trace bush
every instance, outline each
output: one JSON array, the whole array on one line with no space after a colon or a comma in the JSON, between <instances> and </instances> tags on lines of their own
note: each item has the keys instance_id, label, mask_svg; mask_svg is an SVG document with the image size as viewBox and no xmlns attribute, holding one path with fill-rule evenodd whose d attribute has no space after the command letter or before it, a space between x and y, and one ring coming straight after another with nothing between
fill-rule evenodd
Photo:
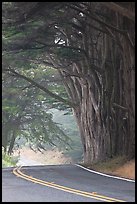
<instances>
[{"instance_id":1,"label":"bush","mask_svg":"<svg viewBox=\"0 0 137 204\"><path fill-rule=\"evenodd\" d=\"M2 168L5 167L9 167L16 166L16 165L18 161L18 157L14 157L9 155L6 153L5 154L2 150Z\"/></svg>"}]
</instances>

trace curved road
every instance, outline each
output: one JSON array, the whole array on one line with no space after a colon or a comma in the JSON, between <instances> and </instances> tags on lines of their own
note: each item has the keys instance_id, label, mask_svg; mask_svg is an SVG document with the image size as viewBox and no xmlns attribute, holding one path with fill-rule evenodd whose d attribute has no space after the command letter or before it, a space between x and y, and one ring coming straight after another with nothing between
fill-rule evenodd
<instances>
[{"instance_id":1,"label":"curved road","mask_svg":"<svg viewBox=\"0 0 137 204\"><path fill-rule=\"evenodd\" d=\"M108 177L91 172L84 169L79 166L69 164L67 165L57 165L35 166L26 166L19 168L4 168L2 171L2 202L135 202L135 182L129 181Z\"/></svg>"}]
</instances>

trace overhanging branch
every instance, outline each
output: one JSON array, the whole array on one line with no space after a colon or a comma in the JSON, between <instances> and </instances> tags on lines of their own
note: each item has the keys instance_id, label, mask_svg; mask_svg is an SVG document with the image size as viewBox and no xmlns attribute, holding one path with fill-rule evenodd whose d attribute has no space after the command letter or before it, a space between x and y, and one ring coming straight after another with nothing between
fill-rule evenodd
<instances>
[{"instance_id":1,"label":"overhanging branch","mask_svg":"<svg viewBox=\"0 0 137 204\"><path fill-rule=\"evenodd\" d=\"M110 3L106 2L100 2L101 4L116 12L120 13L121 15L125 16L131 20L135 21L135 12L131 11L130 10L119 5L113 2L108 2Z\"/></svg>"},{"instance_id":2,"label":"overhanging branch","mask_svg":"<svg viewBox=\"0 0 137 204\"><path fill-rule=\"evenodd\" d=\"M72 101L69 101L65 99L64 99L61 97L55 94L50 91L45 87L44 87L38 83L31 79L17 72L13 69L9 68L10 69L4 69L4 71L10 72L14 74L14 75L19 77L27 81L36 87L40 89L46 93L53 98L59 101L68 105L73 108L75 108L76 104L71 102Z\"/></svg>"}]
</instances>

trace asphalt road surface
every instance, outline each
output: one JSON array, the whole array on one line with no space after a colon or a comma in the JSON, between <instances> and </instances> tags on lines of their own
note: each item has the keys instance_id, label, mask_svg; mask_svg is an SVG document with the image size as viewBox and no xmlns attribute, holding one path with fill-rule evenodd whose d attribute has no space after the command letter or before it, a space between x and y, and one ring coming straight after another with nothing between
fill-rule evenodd
<instances>
[{"instance_id":1,"label":"asphalt road surface","mask_svg":"<svg viewBox=\"0 0 137 204\"><path fill-rule=\"evenodd\" d=\"M87 171L79 166L69 164L67 165L57 165L35 166L26 166L19 168L4 168L2 171L2 202L135 202L135 182L117 179L108 177Z\"/></svg>"}]
</instances>

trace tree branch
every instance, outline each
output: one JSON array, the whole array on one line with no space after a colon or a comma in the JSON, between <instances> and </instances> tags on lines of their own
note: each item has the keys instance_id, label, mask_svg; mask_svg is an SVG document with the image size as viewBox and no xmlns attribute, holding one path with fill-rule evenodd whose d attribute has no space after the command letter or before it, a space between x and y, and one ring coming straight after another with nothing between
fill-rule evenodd
<instances>
[{"instance_id":1,"label":"tree branch","mask_svg":"<svg viewBox=\"0 0 137 204\"><path fill-rule=\"evenodd\" d=\"M27 81L36 87L40 89L46 93L53 98L68 105L73 108L77 105L76 104L71 102L72 101L69 101L65 99L64 99L61 97L53 93L46 88L39 84L33 80L17 72L13 69L9 68L10 69L4 69L4 71L6 71L10 72L19 77L26 80Z\"/></svg>"},{"instance_id":2,"label":"tree branch","mask_svg":"<svg viewBox=\"0 0 137 204\"><path fill-rule=\"evenodd\" d=\"M120 108L126 111L129 110L127 108L120 105L116 103L113 103L113 106Z\"/></svg>"},{"instance_id":3,"label":"tree branch","mask_svg":"<svg viewBox=\"0 0 137 204\"><path fill-rule=\"evenodd\" d=\"M109 24L105 22L94 14L90 13L88 13L82 9L77 7L76 6L71 4L70 7L71 8L78 11L83 13L84 14L89 18L92 19L100 24L109 28L115 31L124 35L126 35L126 31L124 30L122 30Z\"/></svg>"},{"instance_id":4,"label":"tree branch","mask_svg":"<svg viewBox=\"0 0 137 204\"><path fill-rule=\"evenodd\" d=\"M113 2L108 2L110 3L106 2L100 2L101 4L116 12L120 13L121 15L125 16L130 19L134 21L135 21L135 12L129 10L129 9L122 7L119 5Z\"/></svg>"}]
</instances>

